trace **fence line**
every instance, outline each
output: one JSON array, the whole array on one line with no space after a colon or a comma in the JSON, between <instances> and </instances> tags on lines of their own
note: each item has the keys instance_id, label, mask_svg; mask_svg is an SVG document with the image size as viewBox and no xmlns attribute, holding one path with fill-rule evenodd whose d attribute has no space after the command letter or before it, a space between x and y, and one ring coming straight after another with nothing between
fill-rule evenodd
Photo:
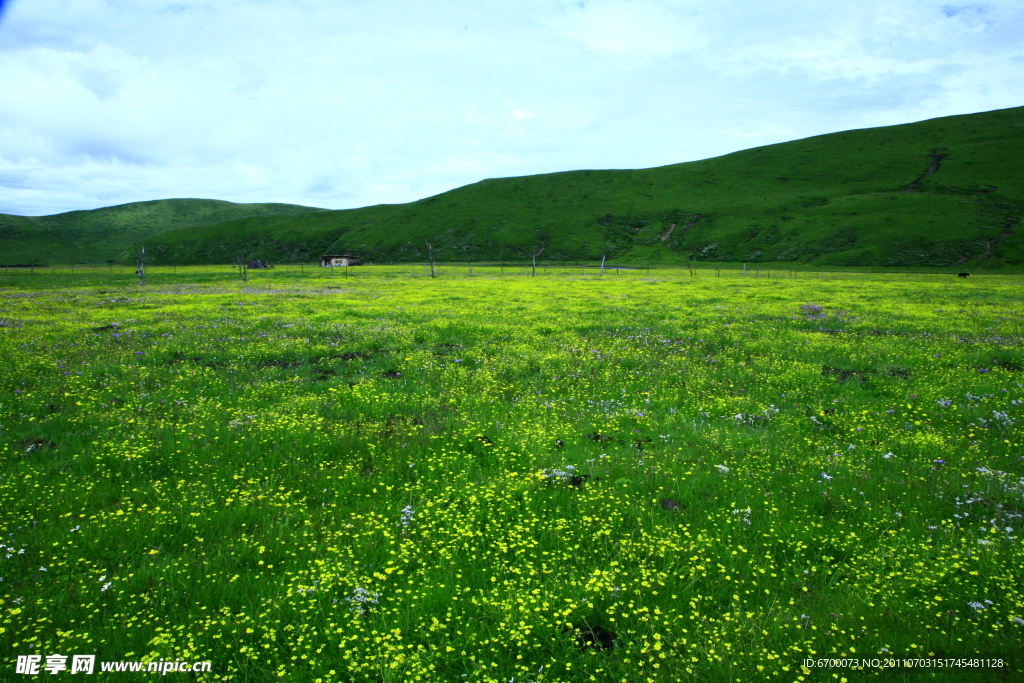
<instances>
[{"instance_id":1,"label":"fence line","mask_svg":"<svg viewBox=\"0 0 1024 683\"><path fill-rule=\"evenodd\" d=\"M574 263L551 263L537 264L535 272L531 263L451 262L434 263L434 270L437 277L531 277L586 276L619 278L633 276L677 276L686 273L691 278L721 277L754 280L801 279L812 278L821 280L900 275L947 278L956 276L956 272L892 271L831 271L780 267L762 270L749 264L704 262L700 264L652 265L604 265L603 269L597 265ZM373 264L345 267L323 267L316 263L298 263L278 264L268 269L247 269L246 276L258 278L283 274L290 277L323 278L421 277L430 275L430 263ZM88 264L42 265L0 265L0 275L7 276L90 276L135 277L135 266L112 264ZM223 275L240 280L238 264L204 264L200 265L146 265L146 278L173 276L179 278L193 275ZM990 272L975 275L1020 275L1016 273Z\"/></svg>"}]
</instances>

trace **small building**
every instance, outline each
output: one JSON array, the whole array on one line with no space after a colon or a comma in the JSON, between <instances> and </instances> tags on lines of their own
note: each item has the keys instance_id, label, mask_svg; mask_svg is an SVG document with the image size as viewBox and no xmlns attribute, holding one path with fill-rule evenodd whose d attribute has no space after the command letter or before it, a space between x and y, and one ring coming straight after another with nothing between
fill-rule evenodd
<instances>
[{"instance_id":1,"label":"small building","mask_svg":"<svg viewBox=\"0 0 1024 683\"><path fill-rule=\"evenodd\" d=\"M320 262L322 267L338 267L357 266L362 265L362 261L350 254L343 255L328 255L322 256Z\"/></svg>"},{"instance_id":2,"label":"small building","mask_svg":"<svg viewBox=\"0 0 1024 683\"><path fill-rule=\"evenodd\" d=\"M267 269L271 267L264 261L257 260L253 260L247 264L246 269Z\"/></svg>"}]
</instances>

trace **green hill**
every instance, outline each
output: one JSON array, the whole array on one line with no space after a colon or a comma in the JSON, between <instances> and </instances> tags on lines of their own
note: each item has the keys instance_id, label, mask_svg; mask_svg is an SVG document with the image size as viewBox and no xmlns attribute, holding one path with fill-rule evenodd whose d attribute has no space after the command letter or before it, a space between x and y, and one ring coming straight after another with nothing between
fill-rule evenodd
<instances>
[{"instance_id":1,"label":"green hill","mask_svg":"<svg viewBox=\"0 0 1024 683\"><path fill-rule=\"evenodd\" d=\"M324 211L320 209L286 204L237 204L224 201L200 199L168 199L132 203L86 211L76 211L40 217L25 217L0 214L0 261L11 263L67 263L131 259L130 251L133 244L161 232L255 216L282 215Z\"/></svg>"},{"instance_id":2,"label":"green hill","mask_svg":"<svg viewBox=\"0 0 1024 683\"><path fill-rule=\"evenodd\" d=\"M995 268L1020 265L1024 259L1020 222L1024 206L1024 106L895 126L841 132L747 150L711 159L640 170L584 170L483 181L412 203L346 210L253 216L166 230L145 239L151 254L165 263L228 262L240 255L280 262L312 259L324 252L351 252L374 261L425 260L427 240L440 260L517 260L541 250L541 260L598 260L604 255L621 263L664 263L703 260L810 263L815 265L952 266ZM120 237L113 226L105 233L110 244ZM41 236L25 228L26 243ZM68 220L69 227L85 219Z\"/></svg>"}]
</instances>

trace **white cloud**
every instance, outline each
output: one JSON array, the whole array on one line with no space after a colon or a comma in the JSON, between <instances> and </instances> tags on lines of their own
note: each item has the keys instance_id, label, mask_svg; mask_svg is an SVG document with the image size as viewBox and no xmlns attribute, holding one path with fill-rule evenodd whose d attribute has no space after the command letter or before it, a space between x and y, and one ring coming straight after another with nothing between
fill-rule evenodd
<instances>
[{"instance_id":1,"label":"white cloud","mask_svg":"<svg viewBox=\"0 0 1024 683\"><path fill-rule=\"evenodd\" d=\"M19 0L0 17L0 212L39 214L165 197L195 196L241 201L282 201L335 208L408 201L486 178L584 168L638 168L703 158L750 146L829 132L1024 104L1023 10L1017 1L956 5L936 1L833 3L799 0L753 3L743 0L581 0L497 0L488 3L332 0L179 2L96 0Z\"/></svg>"},{"instance_id":2,"label":"white cloud","mask_svg":"<svg viewBox=\"0 0 1024 683\"><path fill-rule=\"evenodd\" d=\"M596 52L613 55L645 58L670 56L685 51L695 51L707 46L707 40L700 32L697 18L683 13L682 9L663 2L639 2L627 0L598 0L597 2L581 3L569 7L547 19L548 23L572 39L577 40Z\"/></svg>"}]
</instances>

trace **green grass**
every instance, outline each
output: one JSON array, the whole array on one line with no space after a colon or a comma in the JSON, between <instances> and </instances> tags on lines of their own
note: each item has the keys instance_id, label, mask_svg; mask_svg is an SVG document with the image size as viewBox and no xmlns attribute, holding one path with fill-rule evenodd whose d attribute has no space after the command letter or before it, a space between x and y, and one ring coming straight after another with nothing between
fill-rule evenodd
<instances>
[{"instance_id":1,"label":"green grass","mask_svg":"<svg viewBox=\"0 0 1024 683\"><path fill-rule=\"evenodd\" d=\"M165 222L159 234L143 233L140 220L131 239L101 213L85 212L49 217L42 223L63 226L63 241L43 249L42 234L24 227L27 219L7 217L7 233L21 235L0 247L46 263L69 263L71 253L81 260L106 260L89 254L100 233L76 232L78 225L109 226L103 254L127 254L133 240L145 236L152 262L186 264L234 262L238 256L282 263L310 261L327 252L352 252L376 263L426 261L429 240L439 261L525 260L542 249L539 258L547 262L612 260L634 264L678 264L686 261L783 262L815 266L944 267L1019 272L1024 261L1020 222L1024 212L1024 108L1020 107L894 126L842 132L737 152L712 159L641 170L581 170L514 178L489 179L416 202L337 211L270 208L222 217L184 210L179 223Z\"/></svg>"},{"instance_id":2,"label":"green grass","mask_svg":"<svg viewBox=\"0 0 1024 683\"><path fill-rule=\"evenodd\" d=\"M0 631L11 668L16 654L97 654L97 661L210 661L200 681L672 681L917 680L1012 681L1024 674L1024 567L1020 538L1024 480L1019 424L1024 418L1024 321L1019 276L832 273L786 277L668 270L611 272L482 268L443 267L435 280L423 265L352 269L349 277L312 268L251 272L246 284L227 268L152 269L143 288L126 268L0 277L0 531L8 556L0 553ZM800 669L804 658L888 656L900 658L1002 657L1004 669Z\"/></svg>"}]
</instances>

